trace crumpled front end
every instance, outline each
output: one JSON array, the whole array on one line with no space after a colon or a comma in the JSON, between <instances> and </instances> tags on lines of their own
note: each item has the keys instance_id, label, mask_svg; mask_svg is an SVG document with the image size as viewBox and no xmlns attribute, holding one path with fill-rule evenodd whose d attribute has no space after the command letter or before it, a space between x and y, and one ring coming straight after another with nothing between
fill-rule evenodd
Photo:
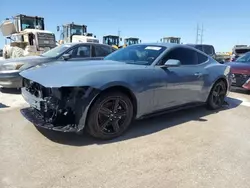
<instances>
[{"instance_id":1,"label":"crumpled front end","mask_svg":"<svg viewBox=\"0 0 250 188\"><path fill-rule=\"evenodd\" d=\"M22 109L21 112L24 116L36 126L57 131L68 132L77 132L81 131L84 127L88 109L92 101L98 93L98 91L90 87L71 87L51 88L47 88L37 83L30 80L24 78L22 91L22 95L25 100L30 104L30 108Z\"/></svg>"}]
</instances>

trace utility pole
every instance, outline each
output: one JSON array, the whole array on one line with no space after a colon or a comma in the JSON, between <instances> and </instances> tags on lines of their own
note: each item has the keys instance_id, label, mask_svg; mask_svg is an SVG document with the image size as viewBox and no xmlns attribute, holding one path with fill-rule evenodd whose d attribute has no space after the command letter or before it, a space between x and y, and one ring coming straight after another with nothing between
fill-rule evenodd
<instances>
[{"instance_id":1,"label":"utility pole","mask_svg":"<svg viewBox=\"0 0 250 188\"><path fill-rule=\"evenodd\" d=\"M119 28L118 31L118 35L120 39L120 34L121 32Z\"/></svg>"},{"instance_id":2,"label":"utility pole","mask_svg":"<svg viewBox=\"0 0 250 188\"><path fill-rule=\"evenodd\" d=\"M197 25L196 34L196 44L200 43L201 45L203 42L203 34L204 30L203 23L201 29L198 23Z\"/></svg>"},{"instance_id":3,"label":"utility pole","mask_svg":"<svg viewBox=\"0 0 250 188\"><path fill-rule=\"evenodd\" d=\"M203 32L204 28L203 30L203 25L202 23L201 34L201 45L203 42Z\"/></svg>"},{"instance_id":4,"label":"utility pole","mask_svg":"<svg viewBox=\"0 0 250 188\"><path fill-rule=\"evenodd\" d=\"M196 43L197 45L199 41L198 37L199 39L199 32L200 28L199 30L199 24L197 24L196 35Z\"/></svg>"}]
</instances>

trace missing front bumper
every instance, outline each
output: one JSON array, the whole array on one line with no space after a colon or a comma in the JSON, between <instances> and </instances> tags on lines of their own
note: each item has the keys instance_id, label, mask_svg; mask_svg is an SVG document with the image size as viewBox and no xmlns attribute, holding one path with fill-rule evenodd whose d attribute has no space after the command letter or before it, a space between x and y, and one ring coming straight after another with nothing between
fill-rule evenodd
<instances>
[{"instance_id":1,"label":"missing front bumper","mask_svg":"<svg viewBox=\"0 0 250 188\"><path fill-rule=\"evenodd\" d=\"M37 127L43 128L56 131L65 132L79 132L78 130L78 126L74 124L65 125L61 126L56 126L52 124L48 123L45 121L43 116L35 109L31 107L29 108L22 109L20 110L23 116L33 124Z\"/></svg>"}]
</instances>

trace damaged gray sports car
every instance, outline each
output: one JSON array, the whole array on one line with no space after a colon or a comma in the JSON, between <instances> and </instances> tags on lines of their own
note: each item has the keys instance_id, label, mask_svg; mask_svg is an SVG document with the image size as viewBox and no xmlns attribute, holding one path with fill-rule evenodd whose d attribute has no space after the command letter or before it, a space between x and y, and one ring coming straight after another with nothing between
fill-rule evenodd
<instances>
[{"instance_id":1,"label":"damaged gray sports car","mask_svg":"<svg viewBox=\"0 0 250 188\"><path fill-rule=\"evenodd\" d=\"M69 132L81 132L84 128L91 135L97 138L106 139L111 139L121 135L130 126L132 119L139 119L166 112L198 105L205 104L211 109L218 109L223 105L224 99L228 92L230 85L230 67L225 65L220 64L213 59L202 52L185 45L169 44L157 44L144 44L132 45L108 55L104 60L96 61L88 61L82 64L80 61L72 62L59 62L38 66L22 72L20 74L24 79L22 94L25 100L29 103L31 107L22 110L23 115L37 126L58 131Z\"/></svg>"}]
</instances>

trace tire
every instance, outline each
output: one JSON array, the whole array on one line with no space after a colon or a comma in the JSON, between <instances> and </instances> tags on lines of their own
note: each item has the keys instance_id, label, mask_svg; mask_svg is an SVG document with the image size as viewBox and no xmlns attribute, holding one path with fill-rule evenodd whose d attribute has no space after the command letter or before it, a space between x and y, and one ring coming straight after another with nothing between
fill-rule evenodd
<instances>
[{"instance_id":1,"label":"tire","mask_svg":"<svg viewBox=\"0 0 250 188\"><path fill-rule=\"evenodd\" d=\"M91 106L88 114L86 128L88 133L92 136L99 139L108 140L115 138L123 134L128 128L132 121L133 117L133 105L131 101L128 96L120 92L108 92L100 95L96 101Z\"/></svg>"},{"instance_id":2,"label":"tire","mask_svg":"<svg viewBox=\"0 0 250 188\"><path fill-rule=\"evenodd\" d=\"M12 58L16 58L25 56L24 55L24 50L21 48L17 47L13 47L12 54L9 56Z\"/></svg>"},{"instance_id":3,"label":"tire","mask_svg":"<svg viewBox=\"0 0 250 188\"><path fill-rule=\"evenodd\" d=\"M212 88L210 92L209 96L207 100L207 108L211 110L216 110L220 108L221 108L224 103L224 101L226 96L227 90L226 84L223 80L216 82Z\"/></svg>"}]
</instances>

